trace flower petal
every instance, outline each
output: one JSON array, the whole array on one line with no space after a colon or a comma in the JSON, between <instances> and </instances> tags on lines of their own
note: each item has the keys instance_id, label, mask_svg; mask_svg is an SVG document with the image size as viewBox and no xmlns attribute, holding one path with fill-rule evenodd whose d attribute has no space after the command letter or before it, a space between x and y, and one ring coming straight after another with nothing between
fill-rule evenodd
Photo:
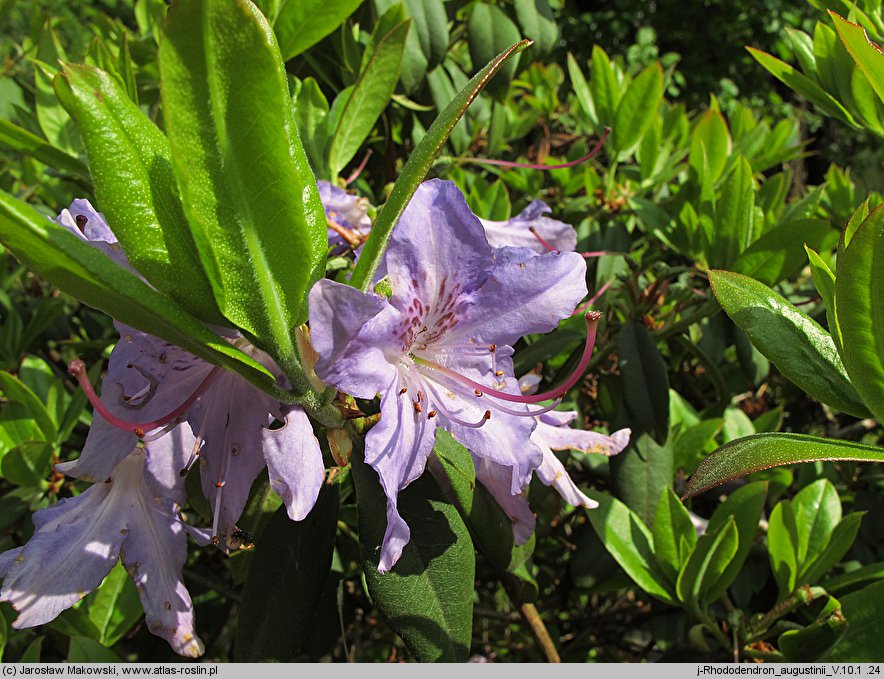
<instances>
[{"instance_id":1,"label":"flower petal","mask_svg":"<svg viewBox=\"0 0 884 679\"><path fill-rule=\"evenodd\" d=\"M478 457L474 455L473 459L475 467L477 480L481 482L494 498L503 511L512 521L514 541L517 546L524 544L529 540L535 528L536 516L531 510L525 493L513 494L511 489L513 484L513 472L512 468L500 465L485 458Z\"/></svg>"},{"instance_id":2,"label":"flower petal","mask_svg":"<svg viewBox=\"0 0 884 679\"><path fill-rule=\"evenodd\" d=\"M383 541L378 568L379 572L386 572L394 566L410 538L409 528L398 512L398 493L423 473L427 459L432 452L435 441L436 421L416 413L408 394L399 395L402 385L398 376L381 395L381 419L367 434L365 444L365 461L377 471L387 499L387 526Z\"/></svg>"},{"instance_id":3,"label":"flower petal","mask_svg":"<svg viewBox=\"0 0 884 679\"><path fill-rule=\"evenodd\" d=\"M535 442L554 450L576 450L586 453L594 453L610 456L618 454L628 445L631 432L629 429L622 429L610 435L578 429L574 429L568 426L577 416L577 412L563 412L551 411L538 417L538 424L532 437Z\"/></svg>"},{"instance_id":4,"label":"flower petal","mask_svg":"<svg viewBox=\"0 0 884 679\"><path fill-rule=\"evenodd\" d=\"M324 279L315 284L309 295L311 341L320 358L315 367L316 374L326 382L359 398L372 398L395 376L395 367L387 358L388 353L396 361L396 355L401 349L395 339L402 315L381 296L363 293L349 286Z\"/></svg>"},{"instance_id":5,"label":"flower petal","mask_svg":"<svg viewBox=\"0 0 884 679\"><path fill-rule=\"evenodd\" d=\"M297 521L304 519L312 510L322 486L325 472L320 445L314 433L306 413L300 407L292 406L285 415L285 423L282 428L273 430L264 429L262 434L264 458L267 464L271 487L283 501L290 519Z\"/></svg>"},{"instance_id":6,"label":"flower petal","mask_svg":"<svg viewBox=\"0 0 884 679\"><path fill-rule=\"evenodd\" d=\"M529 230L533 227L539 237L552 247L563 252L575 251L577 242L577 234L573 226L543 215L551 210L545 203L539 200L533 200L521 213L506 221L495 221L480 219L489 243L493 247L498 248L511 246L528 248L537 253L546 253L549 249Z\"/></svg>"}]
</instances>

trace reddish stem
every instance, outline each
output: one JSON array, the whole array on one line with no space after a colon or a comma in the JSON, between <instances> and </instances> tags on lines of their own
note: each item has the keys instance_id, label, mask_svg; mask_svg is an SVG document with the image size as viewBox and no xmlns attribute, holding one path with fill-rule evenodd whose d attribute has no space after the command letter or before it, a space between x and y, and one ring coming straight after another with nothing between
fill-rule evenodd
<instances>
[{"instance_id":1,"label":"reddish stem","mask_svg":"<svg viewBox=\"0 0 884 679\"><path fill-rule=\"evenodd\" d=\"M537 164L491 159L487 159L470 157L459 159L463 162L492 165L506 167L531 169L542 170L552 170L570 168L588 161L600 153L610 132L610 128L605 127L602 135L591 151L581 158L565 163L554 165Z\"/></svg>"}]
</instances>

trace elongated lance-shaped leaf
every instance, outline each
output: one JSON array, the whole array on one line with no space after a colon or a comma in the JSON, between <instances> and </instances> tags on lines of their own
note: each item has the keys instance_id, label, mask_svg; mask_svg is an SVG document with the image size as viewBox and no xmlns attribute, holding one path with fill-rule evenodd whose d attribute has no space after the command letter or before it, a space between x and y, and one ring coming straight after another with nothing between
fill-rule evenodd
<instances>
[{"instance_id":1,"label":"elongated lance-shaped leaf","mask_svg":"<svg viewBox=\"0 0 884 679\"><path fill-rule=\"evenodd\" d=\"M531 40L522 40L501 53L473 77L436 119L408 159L399 177L393 187L389 198L379 213L370 235L363 249L350 280L350 284L364 291L368 289L380 262L392 231L417 188L427 175L435 158L441 149L455 125L488 82L501 68L510 57L531 45Z\"/></svg>"},{"instance_id":2,"label":"elongated lance-shaped leaf","mask_svg":"<svg viewBox=\"0 0 884 679\"><path fill-rule=\"evenodd\" d=\"M842 334L842 353L845 367L857 391L879 421L884 422L884 308L884 216L884 206L878 206L857 228L838 262L835 292L835 310L837 322Z\"/></svg>"},{"instance_id":3,"label":"elongated lance-shaped leaf","mask_svg":"<svg viewBox=\"0 0 884 679\"><path fill-rule=\"evenodd\" d=\"M864 417L868 415L867 409L848 376L831 336L812 319L771 289L749 277L725 271L714 270L709 272L709 278L717 299L728 315L747 335L754 346L780 370L786 377L815 398L844 412Z\"/></svg>"},{"instance_id":4,"label":"elongated lance-shaped leaf","mask_svg":"<svg viewBox=\"0 0 884 679\"><path fill-rule=\"evenodd\" d=\"M297 132L281 57L270 24L248 0L179 0L170 9L159 51L164 116L185 209L203 265L212 283L217 304L226 318L249 333L288 372L296 361L291 329L306 319L305 295L313 281L322 273L327 246L327 225L313 175Z\"/></svg>"},{"instance_id":5,"label":"elongated lance-shaped leaf","mask_svg":"<svg viewBox=\"0 0 884 679\"><path fill-rule=\"evenodd\" d=\"M733 440L720 447L702 462L688 483L684 497L693 497L725 482L753 472L778 466L816 461L861 461L884 462L884 449L857 443L790 433L764 433Z\"/></svg>"},{"instance_id":6,"label":"elongated lance-shaped leaf","mask_svg":"<svg viewBox=\"0 0 884 679\"><path fill-rule=\"evenodd\" d=\"M100 251L40 214L30 206L0 190L0 241L25 264L65 292L106 313L121 322L166 340L205 360L237 373L268 393L285 398L276 385L273 375L258 363L206 328L202 323L142 281L137 275L118 265Z\"/></svg>"},{"instance_id":7,"label":"elongated lance-shaped leaf","mask_svg":"<svg viewBox=\"0 0 884 679\"><path fill-rule=\"evenodd\" d=\"M55 87L61 100L77 123L86 148L98 205L124 249L131 264L156 287L197 317L209 322L223 324L224 320L217 308L184 214L171 162L171 151L164 135L131 100L116 80L107 73L93 67L68 65L55 79Z\"/></svg>"},{"instance_id":8,"label":"elongated lance-shaped leaf","mask_svg":"<svg viewBox=\"0 0 884 679\"><path fill-rule=\"evenodd\" d=\"M829 13L835 25L841 40L856 63L865 75L881 101L884 102L884 51L869 39L863 26L847 21L830 9Z\"/></svg>"},{"instance_id":9,"label":"elongated lance-shaped leaf","mask_svg":"<svg viewBox=\"0 0 884 679\"><path fill-rule=\"evenodd\" d=\"M89 180L89 171L86 165L78 159L55 147L39 137L7 120L0 119L0 145L33 158L58 170L87 181Z\"/></svg>"},{"instance_id":10,"label":"elongated lance-shaped leaf","mask_svg":"<svg viewBox=\"0 0 884 679\"><path fill-rule=\"evenodd\" d=\"M358 8L363 0L283 0L279 3L279 9L274 21L274 28L280 47L283 58L289 60L321 40L339 26Z\"/></svg>"}]
</instances>

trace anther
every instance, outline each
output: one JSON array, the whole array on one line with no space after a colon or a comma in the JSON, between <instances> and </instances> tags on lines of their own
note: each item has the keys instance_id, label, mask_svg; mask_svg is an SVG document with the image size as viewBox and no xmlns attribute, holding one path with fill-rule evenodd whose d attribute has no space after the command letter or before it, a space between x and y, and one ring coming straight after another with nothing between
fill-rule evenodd
<instances>
[{"instance_id":1,"label":"anther","mask_svg":"<svg viewBox=\"0 0 884 679\"><path fill-rule=\"evenodd\" d=\"M481 397L483 396L483 392L478 389L474 390L475 397Z\"/></svg>"},{"instance_id":2,"label":"anther","mask_svg":"<svg viewBox=\"0 0 884 679\"><path fill-rule=\"evenodd\" d=\"M221 489L219 488L223 488L226 484L226 481L222 480L220 480L215 483L215 487Z\"/></svg>"},{"instance_id":3,"label":"anther","mask_svg":"<svg viewBox=\"0 0 884 679\"><path fill-rule=\"evenodd\" d=\"M489 351L493 353L494 352L496 351L496 344L491 344L489 347Z\"/></svg>"},{"instance_id":4,"label":"anther","mask_svg":"<svg viewBox=\"0 0 884 679\"><path fill-rule=\"evenodd\" d=\"M414 411L417 413L422 413L423 411L422 407L419 401L414 401L413 403Z\"/></svg>"},{"instance_id":5,"label":"anther","mask_svg":"<svg viewBox=\"0 0 884 679\"><path fill-rule=\"evenodd\" d=\"M85 228L88 223L88 218L84 215L75 215L75 221L76 225L81 231L81 232L85 230Z\"/></svg>"},{"instance_id":6,"label":"anther","mask_svg":"<svg viewBox=\"0 0 884 679\"><path fill-rule=\"evenodd\" d=\"M399 394L400 396L406 394L408 390L407 387L403 387L399 392Z\"/></svg>"},{"instance_id":7,"label":"anther","mask_svg":"<svg viewBox=\"0 0 884 679\"><path fill-rule=\"evenodd\" d=\"M491 419L491 412L490 410L486 410L483 417L486 421Z\"/></svg>"},{"instance_id":8,"label":"anther","mask_svg":"<svg viewBox=\"0 0 884 679\"><path fill-rule=\"evenodd\" d=\"M496 370L494 374L498 377L502 377L504 375L504 371L500 370Z\"/></svg>"},{"instance_id":9,"label":"anther","mask_svg":"<svg viewBox=\"0 0 884 679\"><path fill-rule=\"evenodd\" d=\"M142 428L138 427L135 427L132 431L139 439L143 439L145 436L145 432Z\"/></svg>"},{"instance_id":10,"label":"anther","mask_svg":"<svg viewBox=\"0 0 884 679\"><path fill-rule=\"evenodd\" d=\"M436 417L437 413L435 410L430 410L427 414L427 418L430 419Z\"/></svg>"}]
</instances>

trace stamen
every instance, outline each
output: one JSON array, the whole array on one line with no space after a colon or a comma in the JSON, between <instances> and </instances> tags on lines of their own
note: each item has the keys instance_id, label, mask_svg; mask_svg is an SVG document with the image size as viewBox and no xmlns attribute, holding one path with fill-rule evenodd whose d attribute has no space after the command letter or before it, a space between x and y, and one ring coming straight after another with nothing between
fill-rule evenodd
<instances>
[{"instance_id":1,"label":"stamen","mask_svg":"<svg viewBox=\"0 0 884 679\"><path fill-rule=\"evenodd\" d=\"M540 236L535 227L531 226L529 230L532 234L541 244L549 252L555 253L559 253L560 251L547 242L544 238Z\"/></svg>"},{"instance_id":2,"label":"stamen","mask_svg":"<svg viewBox=\"0 0 884 679\"><path fill-rule=\"evenodd\" d=\"M499 166L511 168L520 168L542 170L552 170L570 168L581 164L590 160L599 154L605 143L610 132L610 128L605 127L602 135L590 152L584 156L573 161L556 165L550 165L518 162L493 159L488 159L468 157L460 159L461 162L473 163Z\"/></svg>"},{"instance_id":3,"label":"stamen","mask_svg":"<svg viewBox=\"0 0 884 679\"><path fill-rule=\"evenodd\" d=\"M505 401L520 403L540 403L548 400L560 398L581 379L588 366L595 342L597 327L601 317L601 313L593 311L586 314L587 330L587 338L582 356L576 369L565 381L562 385L548 392L528 396L513 394L489 388L462 375L450 369L419 357L413 358L416 364L441 374L463 385L472 387L491 397Z\"/></svg>"},{"instance_id":4,"label":"stamen","mask_svg":"<svg viewBox=\"0 0 884 679\"><path fill-rule=\"evenodd\" d=\"M432 386L428 385L428 389L432 392L436 400L436 404L439 409L447 419L459 425L469 428L479 429L492 417L490 411L486 410L481 419L477 422L473 423L463 420L452 413L444 404L443 400Z\"/></svg>"},{"instance_id":5,"label":"stamen","mask_svg":"<svg viewBox=\"0 0 884 679\"><path fill-rule=\"evenodd\" d=\"M329 218L327 218L328 227L344 239L350 247L354 249L360 246L362 242L362 238L358 234Z\"/></svg>"},{"instance_id":6,"label":"stamen","mask_svg":"<svg viewBox=\"0 0 884 679\"><path fill-rule=\"evenodd\" d=\"M372 149L369 149L363 159L351 175L344 181L344 185L346 186L352 183L360 176L373 152Z\"/></svg>"},{"instance_id":7,"label":"stamen","mask_svg":"<svg viewBox=\"0 0 884 679\"><path fill-rule=\"evenodd\" d=\"M183 417L180 416L160 429L148 435L144 435L144 433L136 434L145 443L150 443L157 440L171 431L183 421Z\"/></svg>"},{"instance_id":8,"label":"stamen","mask_svg":"<svg viewBox=\"0 0 884 679\"><path fill-rule=\"evenodd\" d=\"M218 481L214 484L216 489L215 499L213 513L213 519L212 532L214 536L212 544L217 544L214 539L219 537L218 530L220 518L223 489L226 484L226 476L229 454L228 438L229 434L229 426L225 426L221 450L223 453ZM229 425L229 416L226 424Z\"/></svg>"},{"instance_id":9,"label":"stamen","mask_svg":"<svg viewBox=\"0 0 884 679\"><path fill-rule=\"evenodd\" d=\"M586 303L573 312L572 316L574 316L584 312L594 304L607 290L613 284L613 278L604 284Z\"/></svg>"},{"instance_id":10,"label":"stamen","mask_svg":"<svg viewBox=\"0 0 884 679\"><path fill-rule=\"evenodd\" d=\"M208 387L220 373L222 369L214 367L193 393L180 405L168 414L155 420L145 423L133 423L117 417L110 412L95 392L87 375L83 361L75 358L68 366L69 374L76 379L96 411L106 420L114 426L125 431L130 431L140 438L144 437L147 432L164 426L182 416L205 391Z\"/></svg>"},{"instance_id":11,"label":"stamen","mask_svg":"<svg viewBox=\"0 0 884 679\"><path fill-rule=\"evenodd\" d=\"M399 394L400 396L406 394L408 390L408 388L407 387L403 387L399 392Z\"/></svg>"}]
</instances>

